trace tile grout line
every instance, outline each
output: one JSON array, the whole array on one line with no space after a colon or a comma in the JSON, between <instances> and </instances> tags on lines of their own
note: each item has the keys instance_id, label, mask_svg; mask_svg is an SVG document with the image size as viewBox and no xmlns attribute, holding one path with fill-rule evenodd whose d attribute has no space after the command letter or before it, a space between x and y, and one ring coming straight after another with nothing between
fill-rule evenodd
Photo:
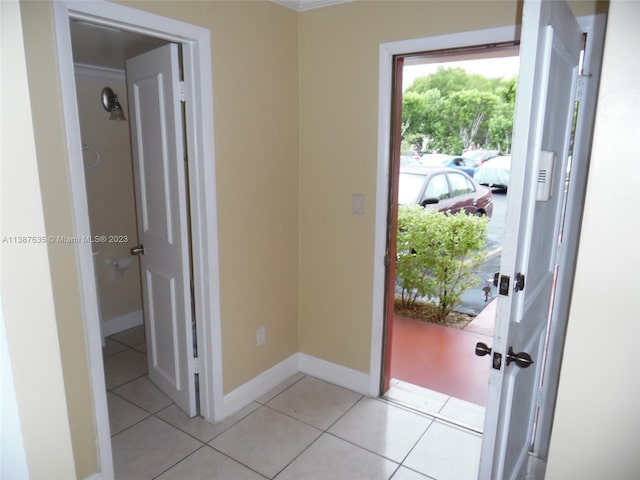
<instances>
[{"instance_id":1,"label":"tile grout line","mask_svg":"<svg viewBox=\"0 0 640 480\"><path fill-rule=\"evenodd\" d=\"M267 405L264 406L295 420L300 422L305 425L312 427L320 431L320 434L306 447L280 470L271 479L275 479L294 462L301 456L325 434L331 435L335 438L339 438L327 431L361 401L364 397L364 395L360 395L360 397L344 412L325 429L321 429L302 420L287 414ZM310 378L317 378L305 374L302 378L293 384L292 386L308 376ZM289 389L287 387L283 392Z\"/></svg>"}]
</instances>

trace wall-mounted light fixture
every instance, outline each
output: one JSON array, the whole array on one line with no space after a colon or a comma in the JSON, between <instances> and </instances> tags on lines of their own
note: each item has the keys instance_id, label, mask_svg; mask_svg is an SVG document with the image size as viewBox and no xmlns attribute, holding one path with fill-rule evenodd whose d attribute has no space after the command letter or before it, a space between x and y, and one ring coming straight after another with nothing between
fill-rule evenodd
<instances>
[{"instance_id":1,"label":"wall-mounted light fixture","mask_svg":"<svg viewBox=\"0 0 640 480\"><path fill-rule=\"evenodd\" d=\"M109 120L117 121L117 122L126 120L121 106L118 100L117 94L115 94L111 88L106 87L102 90L101 97L103 106L105 110L111 113Z\"/></svg>"}]
</instances>

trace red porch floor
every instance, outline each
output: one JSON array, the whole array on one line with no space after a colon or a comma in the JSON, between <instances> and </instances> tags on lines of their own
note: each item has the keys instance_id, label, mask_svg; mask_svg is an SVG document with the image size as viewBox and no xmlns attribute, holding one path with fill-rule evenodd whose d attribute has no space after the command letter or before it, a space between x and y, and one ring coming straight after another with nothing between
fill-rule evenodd
<instances>
[{"instance_id":1,"label":"red porch floor","mask_svg":"<svg viewBox=\"0 0 640 480\"><path fill-rule=\"evenodd\" d=\"M483 406L486 402L488 377L490 365L490 356L479 357L475 355L475 346L477 342L483 342L491 346L496 303L495 299L464 329L454 329L417 320L396 316L393 325L391 360L391 377Z\"/></svg>"}]
</instances>

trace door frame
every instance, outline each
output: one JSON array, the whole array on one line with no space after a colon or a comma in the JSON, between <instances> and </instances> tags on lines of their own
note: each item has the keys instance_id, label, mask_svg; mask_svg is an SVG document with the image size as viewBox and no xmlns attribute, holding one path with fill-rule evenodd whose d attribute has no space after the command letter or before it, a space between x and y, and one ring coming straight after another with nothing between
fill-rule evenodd
<instances>
[{"instance_id":1,"label":"door frame","mask_svg":"<svg viewBox=\"0 0 640 480\"><path fill-rule=\"evenodd\" d=\"M497 43L512 42L519 39L519 25L509 26L387 43L381 44L379 53L378 134L377 161L377 176L374 245L372 326L369 387L369 395L376 397L380 395L384 349L386 280L386 259L389 200L392 102L393 70L393 58L398 55L407 55L423 52Z\"/></svg>"},{"instance_id":2,"label":"door frame","mask_svg":"<svg viewBox=\"0 0 640 480\"><path fill-rule=\"evenodd\" d=\"M558 264L565 273L557 288L555 315L549 331L549 348L540 405L534 453L546 458L552 428L566 326L566 321L571 299L571 295L588 173L589 158L602 57L606 19L606 14L594 14L576 18L582 29L588 36L584 68L587 76L584 80L582 100L578 115L578 121L574 149L574 158L581 160L572 164L570 194L567 199L565 237ZM373 270L373 287L372 324L369 387L369 395L376 397L380 395L383 374L385 320L387 232L389 201L393 68L393 60L395 55L405 55L442 49L520 40L520 25L510 26L381 44L379 52L379 70L377 175Z\"/></svg>"},{"instance_id":3,"label":"door frame","mask_svg":"<svg viewBox=\"0 0 640 480\"><path fill-rule=\"evenodd\" d=\"M191 233L194 285L194 299L198 337L200 407L202 416L209 421L218 421L224 418L222 371L220 299L216 188L214 144L212 75L210 33L208 29L113 3L61 0L53 3L55 35L68 158L69 175L73 209L74 235L78 238L88 238L90 230L87 196L82 158L82 149L69 21L76 19L164 39L182 45L186 101L188 105L186 138L190 164L188 181L190 199ZM91 244L81 242L74 245L78 266L80 291L99 457L98 469L104 478L113 478L113 465L102 352L102 346Z\"/></svg>"}]
</instances>

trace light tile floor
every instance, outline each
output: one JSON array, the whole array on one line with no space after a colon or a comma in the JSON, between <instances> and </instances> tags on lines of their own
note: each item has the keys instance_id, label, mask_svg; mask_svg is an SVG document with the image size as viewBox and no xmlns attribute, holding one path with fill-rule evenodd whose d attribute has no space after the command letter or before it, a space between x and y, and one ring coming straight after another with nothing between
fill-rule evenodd
<instances>
[{"instance_id":1,"label":"light tile floor","mask_svg":"<svg viewBox=\"0 0 640 480\"><path fill-rule=\"evenodd\" d=\"M381 399L373 399L309 376L298 374L219 424L211 424L200 418L189 418L149 381L146 372L146 350L141 326L108 338L103 349L115 474L118 480L156 479L249 480L269 479L286 480L363 480L476 479L482 436L470 430L456 427L431 416ZM466 414L466 422L477 422L477 412L470 413L467 403L437 394L429 402L437 404L440 413L449 407L448 415Z\"/></svg>"}]
</instances>

